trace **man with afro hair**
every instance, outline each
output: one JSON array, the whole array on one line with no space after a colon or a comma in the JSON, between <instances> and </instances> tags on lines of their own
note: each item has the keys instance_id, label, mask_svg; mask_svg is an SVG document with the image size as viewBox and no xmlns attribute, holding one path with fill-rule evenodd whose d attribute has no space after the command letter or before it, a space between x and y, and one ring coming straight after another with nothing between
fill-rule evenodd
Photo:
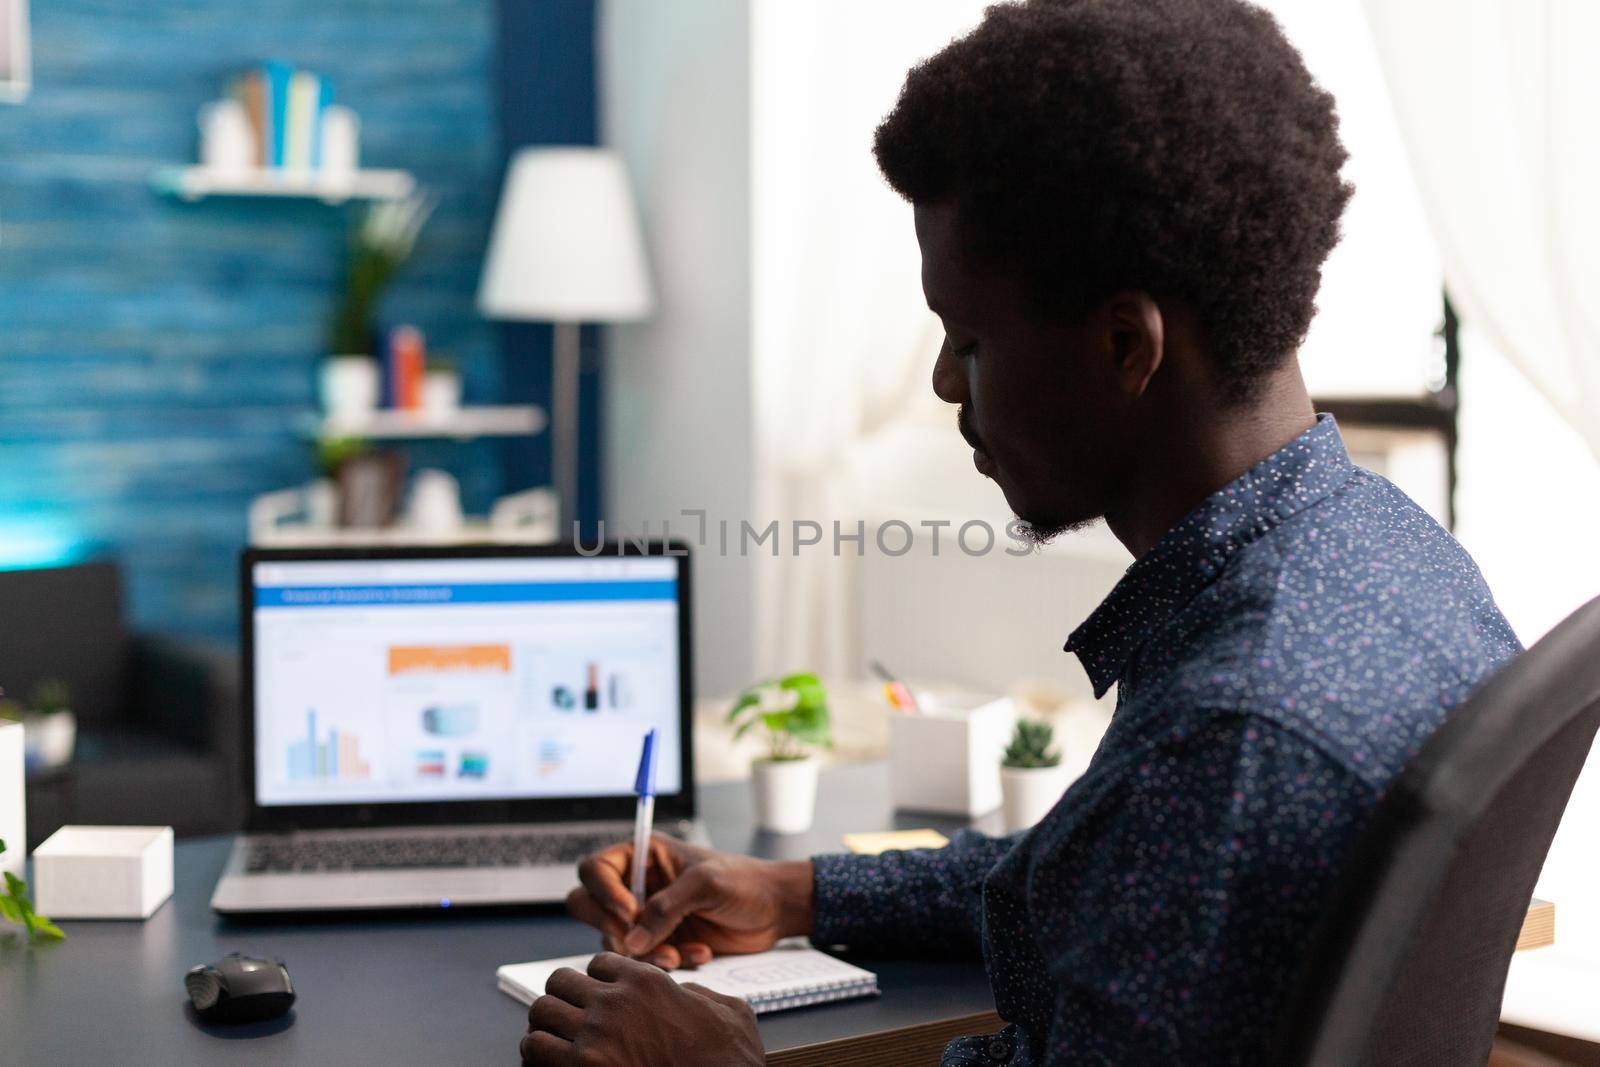
<instances>
[{"instance_id":1,"label":"man with afro hair","mask_svg":"<svg viewBox=\"0 0 1600 1067\"><path fill-rule=\"evenodd\" d=\"M1034 0L992 6L979 27L912 70L874 145L884 176L913 206L925 296L946 327L932 387L953 406L979 471L995 481L1028 533L1039 541L1101 518L1136 558L1120 584L1068 640L1099 696L1118 686L1116 714L1088 769L1034 829L1004 839L963 831L945 848L767 862L656 839L650 860L658 890L641 903L625 889L631 846L619 844L584 861L570 909L602 931L606 948L586 975L565 971L533 1007L522 1051L529 1063L759 1064L754 1017L737 1002L677 986L649 966L695 965L718 953L756 951L790 934L872 952L981 956L1005 1030L950 1042L945 1065L1264 1063L1321 911L1382 791L1454 706L1521 649L1472 561L1447 533L1390 483L1352 465L1332 418L1314 413L1296 358L1348 196L1335 108L1269 14L1241 0Z\"/></svg>"}]
</instances>

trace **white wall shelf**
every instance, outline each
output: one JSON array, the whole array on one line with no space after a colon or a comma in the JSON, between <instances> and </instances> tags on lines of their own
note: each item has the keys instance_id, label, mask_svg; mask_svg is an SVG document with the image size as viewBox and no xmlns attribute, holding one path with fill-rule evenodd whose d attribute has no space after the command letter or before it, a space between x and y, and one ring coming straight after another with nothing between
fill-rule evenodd
<instances>
[{"instance_id":1,"label":"white wall shelf","mask_svg":"<svg viewBox=\"0 0 1600 1067\"><path fill-rule=\"evenodd\" d=\"M419 523L408 507L399 522L385 527L340 527L336 521L339 491L335 483L325 478L305 484L263 494L252 500L249 511L250 543L257 546L310 547L325 545L389 545L491 543L512 544L549 544L559 537L559 501L553 489L543 485L504 495L495 501L486 516L471 516L435 524Z\"/></svg>"},{"instance_id":2,"label":"white wall shelf","mask_svg":"<svg viewBox=\"0 0 1600 1067\"><path fill-rule=\"evenodd\" d=\"M435 414L420 410L380 409L359 417L330 416L310 418L306 426L306 435L321 440L353 437L367 439L408 440L435 438L466 440L486 437L535 435L543 431L548 423L544 408L536 405L466 406L449 413Z\"/></svg>"},{"instance_id":3,"label":"white wall shelf","mask_svg":"<svg viewBox=\"0 0 1600 1067\"><path fill-rule=\"evenodd\" d=\"M414 176L403 170L363 169L339 178L316 173L263 168L240 171L194 166L162 168L153 176L152 183L157 190L190 201L212 196L297 198L316 199L331 204L352 200L390 200L407 197L416 187Z\"/></svg>"},{"instance_id":4,"label":"white wall shelf","mask_svg":"<svg viewBox=\"0 0 1600 1067\"><path fill-rule=\"evenodd\" d=\"M260 547L395 546L481 544L548 544L555 540L550 532L537 529L500 528L483 519L468 519L459 528L449 531L426 531L403 526L376 528L320 528L301 525L288 525L258 532L252 536L252 545Z\"/></svg>"}]
</instances>

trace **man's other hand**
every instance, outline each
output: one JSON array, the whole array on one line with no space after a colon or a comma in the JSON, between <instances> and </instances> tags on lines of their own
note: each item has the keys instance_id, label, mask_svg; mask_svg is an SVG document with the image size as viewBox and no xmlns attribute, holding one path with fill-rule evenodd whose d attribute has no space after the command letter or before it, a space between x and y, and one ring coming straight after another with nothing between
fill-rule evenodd
<instances>
[{"instance_id":1,"label":"man's other hand","mask_svg":"<svg viewBox=\"0 0 1600 1067\"><path fill-rule=\"evenodd\" d=\"M587 975L567 967L553 972L546 985L546 994L535 1001L529 1010L529 1029L519 1045L523 1063L535 1067L653 1067L670 1063L676 1067L756 1067L766 1062L753 1011L744 1001L692 984L680 985L657 967L610 953L600 953L590 962Z\"/></svg>"},{"instance_id":2,"label":"man's other hand","mask_svg":"<svg viewBox=\"0 0 1600 1067\"><path fill-rule=\"evenodd\" d=\"M647 876L647 899L641 906L629 890L632 843L621 843L589 856L579 864L580 887L572 891L567 902L570 914L601 931L604 947L669 969L706 963L713 955L749 953L766 950L782 937L810 934L812 925L813 873L810 861L777 862L712 851L658 833L651 838Z\"/></svg>"}]
</instances>

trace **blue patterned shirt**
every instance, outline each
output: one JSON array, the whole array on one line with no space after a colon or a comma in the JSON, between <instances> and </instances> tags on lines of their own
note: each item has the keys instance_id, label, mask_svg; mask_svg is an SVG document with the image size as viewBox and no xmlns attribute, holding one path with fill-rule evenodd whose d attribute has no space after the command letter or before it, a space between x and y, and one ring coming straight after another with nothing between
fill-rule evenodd
<instances>
[{"instance_id":1,"label":"blue patterned shirt","mask_svg":"<svg viewBox=\"0 0 1600 1067\"><path fill-rule=\"evenodd\" d=\"M1004 839L963 831L945 849L815 858L816 941L871 952L981 952L1006 1029L996 1036L959 1038L946 1048L944 1064L1260 1063L1316 919L1349 850L1387 784L1456 705L1521 648L1471 559L1447 533L1390 482L1352 465L1332 417L1321 415L1311 429L1204 501L1140 559L1066 645L1086 668L1098 697L1118 685L1117 708L1088 770L1033 830Z\"/></svg>"}]
</instances>

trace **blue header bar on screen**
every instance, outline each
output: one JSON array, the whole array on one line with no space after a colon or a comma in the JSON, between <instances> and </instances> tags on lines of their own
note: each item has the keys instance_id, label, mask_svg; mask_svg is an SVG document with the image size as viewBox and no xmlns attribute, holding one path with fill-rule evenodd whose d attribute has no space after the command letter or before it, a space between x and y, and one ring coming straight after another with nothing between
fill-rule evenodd
<instances>
[{"instance_id":1,"label":"blue header bar on screen","mask_svg":"<svg viewBox=\"0 0 1600 1067\"><path fill-rule=\"evenodd\" d=\"M589 581L394 584L335 586L259 586L255 592L255 607L268 608L417 606L543 602L676 600L678 584L673 580L599 580Z\"/></svg>"}]
</instances>

